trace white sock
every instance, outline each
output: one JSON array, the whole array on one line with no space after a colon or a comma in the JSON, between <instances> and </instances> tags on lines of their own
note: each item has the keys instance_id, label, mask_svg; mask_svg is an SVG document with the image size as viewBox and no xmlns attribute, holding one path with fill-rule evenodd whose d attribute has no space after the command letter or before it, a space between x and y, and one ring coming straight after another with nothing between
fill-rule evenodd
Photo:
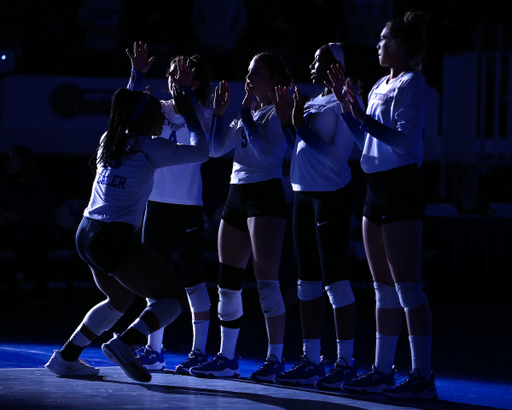
<instances>
[{"instance_id":1,"label":"white sock","mask_svg":"<svg viewBox=\"0 0 512 410\"><path fill-rule=\"evenodd\" d=\"M137 330L141 333L146 336L149 336L150 332L149 328L146 323L139 318L137 318L129 327Z\"/></svg>"},{"instance_id":2,"label":"white sock","mask_svg":"<svg viewBox=\"0 0 512 410\"><path fill-rule=\"evenodd\" d=\"M310 361L316 364L320 364L321 350L321 339L303 339L303 352L307 357Z\"/></svg>"},{"instance_id":3,"label":"white sock","mask_svg":"<svg viewBox=\"0 0 512 410\"><path fill-rule=\"evenodd\" d=\"M209 327L209 320L193 320L193 345L192 350L197 350L204 354L206 351L206 345Z\"/></svg>"},{"instance_id":4,"label":"white sock","mask_svg":"<svg viewBox=\"0 0 512 410\"><path fill-rule=\"evenodd\" d=\"M164 327L154 332L149 335L148 340L148 344L151 348L153 350L161 354L164 331Z\"/></svg>"},{"instance_id":5,"label":"white sock","mask_svg":"<svg viewBox=\"0 0 512 410\"><path fill-rule=\"evenodd\" d=\"M349 340L337 340L337 358L340 359L344 359L345 362L347 366L352 366L353 349L354 341L353 339Z\"/></svg>"},{"instance_id":6,"label":"white sock","mask_svg":"<svg viewBox=\"0 0 512 410\"><path fill-rule=\"evenodd\" d=\"M221 346L220 353L231 361L235 356L237 340L240 328L234 329L228 328L221 326Z\"/></svg>"},{"instance_id":7,"label":"white sock","mask_svg":"<svg viewBox=\"0 0 512 410\"><path fill-rule=\"evenodd\" d=\"M420 372L422 376L428 380L430 379L431 369L431 345L432 335L424 335L422 336L409 336L409 341L412 359L412 369L416 369Z\"/></svg>"},{"instance_id":8,"label":"white sock","mask_svg":"<svg viewBox=\"0 0 512 410\"><path fill-rule=\"evenodd\" d=\"M376 346L375 361L375 365L379 371L385 374L391 373L396 349L396 346L399 336L392 336L376 333Z\"/></svg>"},{"instance_id":9,"label":"white sock","mask_svg":"<svg viewBox=\"0 0 512 410\"><path fill-rule=\"evenodd\" d=\"M283 345L282 343L280 344L269 344L268 346L268 350L267 357L274 355L280 363L282 360Z\"/></svg>"}]
</instances>

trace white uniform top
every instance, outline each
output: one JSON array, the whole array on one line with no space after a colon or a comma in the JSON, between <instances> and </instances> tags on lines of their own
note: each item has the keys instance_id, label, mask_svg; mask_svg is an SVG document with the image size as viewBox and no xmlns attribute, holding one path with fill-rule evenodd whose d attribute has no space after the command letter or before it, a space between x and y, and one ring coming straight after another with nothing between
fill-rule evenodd
<instances>
[{"instance_id":1,"label":"white uniform top","mask_svg":"<svg viewBox=\"0 0 512 410\"><path fill-rule=\"evenodd\" d=\"M140 228L147 200L153 187L153 178L155 169L171 165L195 162L205 162L208 158L208 143L204 134L201 130L191 135L191 145L181 145L167 139L133 135L129 142L130 146L136 148L136 153L123 160L118 167L109 167L104 168L102 164L98 165L89 203L83 215L92 219L108 222L123 222L133 225L136 229ZM200 130L198 121L196 127Z\"/></svg>"},{"instance_id":2,"label":"white uniform top","mask_svg":"<svg viewBox=\"0 0 512 410\"><path fill-rule=\"evenodd\" d=\"M421 73L414 71L405 72L396 78L387 82L388 77L381 78L374 86L369 94L367 114L379 122L394 130L396 134L395 138L401 145L400 152L374 137L368 133L365 134L365 140L361 160L361 167L366 173L370 173L387 170L415 163L420 165L423 159L425 140L425 120L428 102L428 87L425 79Z\"/></svg>"},{"instance_id":3,"label":"white uniform top","mask_svg":"<svg viewBox=\"0 0 512 410\"><path fill-rule=\"evenodd\" d=\"M197 205L202 206L202 188L201 167L201 163L193 163L167 167L156 169L154 176L154 185L149 200L159 202L186 205ZM160 137L175 141L180 144L190 144L190 134L183 116L176 113L172 100L168 101L161 101L162 110L166 118L163 131ZM196 108L204 132L208 135L213 113L213 108Z\"/></svg>"},{"instance_id":4,"label":"white uniform top","mask_svg":"<svg viewBox=\"0 0 512 410\"><path fill-rule=\"evenodd\" d=\"M308 101L304 107L305 124L297 131L292 155L290 179L294 191L334 191L345 186L351 179L350 167L347 162L354 145L354 139L349 129L341 117L341 107L333 93L326 96L320 95Z\"/></svg>"},{"instance_id":5,"label":"white uniform top","mask_svg":"<svg viewBox=\"0 0 512 410\"><path fill-rule=\"evenodd\" d=\"M274 105L270 104L255 112L247 108L241 110L242 119L233 121L223 134L222 131L222 117L213 117L210 147L211 156L216 157L221 156L235 148L234 159L230 183L235 184L253 183L282 177L282 163L287 147L286 141L281 128L280 121L276 114Z\"/></svg>"}]
</instances>

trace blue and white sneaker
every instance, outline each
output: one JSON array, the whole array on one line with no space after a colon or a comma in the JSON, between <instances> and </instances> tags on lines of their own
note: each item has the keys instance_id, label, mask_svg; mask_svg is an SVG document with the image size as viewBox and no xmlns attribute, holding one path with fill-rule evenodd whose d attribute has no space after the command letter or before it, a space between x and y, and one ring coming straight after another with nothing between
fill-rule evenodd
<instances>
[{"instance_id":1,"label":"blue and white sneaker","mask_svg":"<svg viewBox=\"0 0 512 410\"><path fill-rule=\"evenodd\" d=\"M354 359L352 359L352 366L348 366L344 358L339 358L336 362L334 366L330 369L326 376L316 381L315 387L321 390L333 391L334 390L340 390L343 384L351 381L357 377L357 365Z\"/></svg>"},{"instance_id":2,"label":"blue and white sneaker","mask_svg":"<svg viewBox=\"0 0 512 410\"><path fill-rule=\"evenodd\" d=\"M280 363L275 355L269 355L265 360L262 366L257 370L250 375L250 379L256 382L273 382L274 377L284 372L284 359Z\"/></svg>"},{"instance_id":3,"label":"blue and white sneaker","mask_svg":"<svg viewBox=\"0 0 512 410\"><path fill-rule=\"evenodd\" d=\"M137 381L143 382L147 382L151 381L151 375L147 369L142 364L135 351L135 347L127 344L122 341L117 333L114 333L114 337L109 341L101 345L101 349L107 358L119 366L120 366L127 376Z\"/></svg>"},{"instance_id":4,"label":"blue and white sneaker","mask_svg":"<svg viewBox=\"0 0 512 410\"><path fill-rule=\"evenodd\" d=\"M219 353L213 357L213 358L206 362L197 366L191 367L189 371L191 375L199 377L226 377L235 378L241 375L238 362L238 356L236 353L234 358L231 360L227 358L220 353Z\"/></svg>"},{"instance_id":5,"label":"blue and white sneaker","mask_svg":"<svg viewBox=\"0 0 512 410\"><path fill-rule=\"evenodd\" d=\"M189 369L193 367L198 366L207 362L208 358L206 353L202 353L197 349L191 351L185 361L180 364L178 364L175 368L176 373L190 375Z\"/></svg>"},{"instance_id":6,"label":"blue and white sneaker","mask_svg":"<svg viewBox=\"0 0 512 410\"><path fill-rule=\"evenodd\" d=\"M413 369L405 381L392 388L383 390L382 394L386 397L393 399L404 399L408 400L412 399L419 400L433 400L438 399L439 396L435 386L435 377L433 371L429 380L421 376L419 370Z\"/></svg>"},{"instance_id":7,"label":"blue and white sneaker","mask_svg":"<svg viewBox=\"0 0 512 410\"><path fill-rule=\"evenodd\" d=\"M151 348L149 345L140 348L136 351L137 355L141 361L142 365L149 370L162 370L166 368L166 364L164 356L165 351L163 345L161 347L161 354Z\"/></svg>"},{"instance_id":8,"label":"blue and white sneaker","mask_svg":"<svg viewBox=\"0 0 512 410\"><path fill-rule=\"evenodd\" d=\"M391 373L387 375L379 371L374 364L371 369L365 373L349 382L345 382L342 387L342 390L349 393L380 393L385 389L393 388L395 385L394 375L396 371L395 367L393 366Z\"/></svg>"},{"instance_id":9,"label":"blue and white sneaker","mask_svg":"<svg viewBox=\"0 0 512 410\"><path fill-rule=\"evenodd\" d=\"M324 377L325 377L325 366L323 360L318 365L315 363L310 361L305 354L301 358L301 362L287 371L275 376L274 381L276 384L292 386L309 386L314 385L316 381Z\"/></svg>"}]
</instances>

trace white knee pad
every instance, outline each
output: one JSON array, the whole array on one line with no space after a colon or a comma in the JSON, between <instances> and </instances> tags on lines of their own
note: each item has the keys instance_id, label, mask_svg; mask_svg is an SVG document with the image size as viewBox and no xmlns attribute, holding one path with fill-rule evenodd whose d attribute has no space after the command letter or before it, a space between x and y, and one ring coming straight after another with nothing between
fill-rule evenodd
<instances>
[{"instance_id":1,"label":"white knee pad","mask_svg":"<svg viewBox=\"0 0 512 410\"><path fill-rule=\"evenodd\" d=\"M258 280L257 283L261 307L265 317L277 316L285 313L285 308L282 295L280 290L279 281L275 280Z\"/></svg>"},{"instance_id":2,"label":"white knee pad","mask_svg":"<svg viewBox=\"0 0 512 410\"><path fill-rule=\"evenodd\" d=\"M207 285L203 282L191 287L186 288L186 292L191 310L192 313L204 312L210 310L210 298L206 286Z\"/></svg>"},{"instance_id":3,"label":"white knee pad","mask_svg":"<svg viewBox=\"0 0 512 410\"><path fill-rule=\"evenodd\" d=\"M429 303L423 291L423 284L419 283L396 283L395 285L401 305L404 309L406 311L410 310L420 305Z\"/></svg>"},{"instance_id":4,"label":"white knee pad","mask_svg":"<svg viewBox=\"0 0 512 410\"><path fill-rule=\"evenodd\" d=\"M243 314L242 298L241 297L242 290L234 290L222 288L218 288L219 293L218 316L221 321L232 321L240 318Z\"/></svg>"},{"instance_id":5,"label":"white knee pad","mask_svg":"<svg viewBox=\"0 0 512 410\"><path fill-rule=\"evenodd\" d=\"M176 299L172 298L163 298L155 301L150 304L145 310L150 311L155 315L159 322L161 328L166 326L176 319L176 317L180 314L182 309L180 303Z\"/></svg>"},{"instance_id":6,"label":"white knee pad","mask_svg":"<svg viewBox=\"0 0 512 410\"><path fill-rule=\"evenodd\" d=\"M123 314L116 309L114 307L107 299L94 307L88 312L83 321L84 325L95 334L99 336L105 331L110 329L119 319Z\"/></svg>"},{"instance_id":7,"label":"white knee pad","mask_svg":"<svg viewBox=\"0 0 512 410\"><path fill-rule=\"evenodd\" d=\"M395 286L389 286L378 282L374 282L375 295L376 301L376 307L382 309L390 309L401 308L401 304Z\"/></svg>"},{"instance_id":8,"label":"white knee pad","mask_svg":"<svg viewBox=\"0 0 512 410\"><path fill-rule=\"evenodd\" d=\"M323 295L323 281L306 281L298 280L298 298L304 301L308 301L316 299Z\"/></svg>"},{"instance_id":9,"label":"white knee pad","mask_svg":"<svg viewBox=\"0 0 512 410\"><path fill-rule=\"evenodd\" d=\"M349 280L343 280L331 284L325 287L331 304L335 309L349 305L355 302L355 298Z\"/></svg>"}]
</instances>

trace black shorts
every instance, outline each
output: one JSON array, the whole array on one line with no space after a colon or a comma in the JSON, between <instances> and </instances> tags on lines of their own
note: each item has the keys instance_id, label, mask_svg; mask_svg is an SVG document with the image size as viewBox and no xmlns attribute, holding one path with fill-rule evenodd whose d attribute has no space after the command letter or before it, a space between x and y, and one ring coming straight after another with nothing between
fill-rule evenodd
<instances>
[{"instance_id":1,"label":"black shorts","mask_svg":"<svg viewBox=\"0 0 512 410\"><path fill-rule=\"evenodd\" d=\"M76 245L78 253L82 260L90 266L107 273L112 273L132 257L140 248L142 244L139 232L135 230L133 225L121 222L105 222L83 217L82 221L77 231L76 238Z\"/></svg>"},{"instance_id":2,"label":"black shorts","mask_svg":"<svg viewBox=\"0 0 512 410\"><path fill-rule=\"evenodd\" d=\"M363 211L363 216L375 224L380 225L407 220L423 219L426 207L424 194L417 164L413 164L385 171L365 174L367 182L367 193Z\"/></svg>"},{"instance_id":3,"label":"black shorts","mask_svg":"<svg viewBox=\"0 0 512 410\"><path fill-rule=\"evenodd\" d=\"M299 191L295 192L295 197L293 213L293 231L294 243L297 256L299 272L299 279L306 281L324 281L324 286L338 281L349 279L348 262L350 247L350 226L353 210L353 202L352 183L334 192L307 192Z\"/></svg>"},{"instance_id":4,"label":"black shorts","mask_svg":"<svg viewBox=\"0 0 512 410\"><path fill-rule=\"evenodd\" d=\"M247 219L253 217L276 217L285 219L286 209L286 199L281 179L272 179L266 181L244 184L231 184L227 200L222 215L223 220L233 227L242 231L248 232Z\"/></svg>"},{"instance_id":5,"label":"black shorts","mask_svg":"<svg viewBox=\"0 0 512 410\"><path fill-rule=\"evenodd\" d=\"M186 287L191 287L204 282L203 263L205 224L202 206L195 205L185 205L148 201L144 221L142 235L143 243L155 252L171 266L173 265L172 258L173 251L177 252L177 270Z\"/></svg>"}]
</instances>

